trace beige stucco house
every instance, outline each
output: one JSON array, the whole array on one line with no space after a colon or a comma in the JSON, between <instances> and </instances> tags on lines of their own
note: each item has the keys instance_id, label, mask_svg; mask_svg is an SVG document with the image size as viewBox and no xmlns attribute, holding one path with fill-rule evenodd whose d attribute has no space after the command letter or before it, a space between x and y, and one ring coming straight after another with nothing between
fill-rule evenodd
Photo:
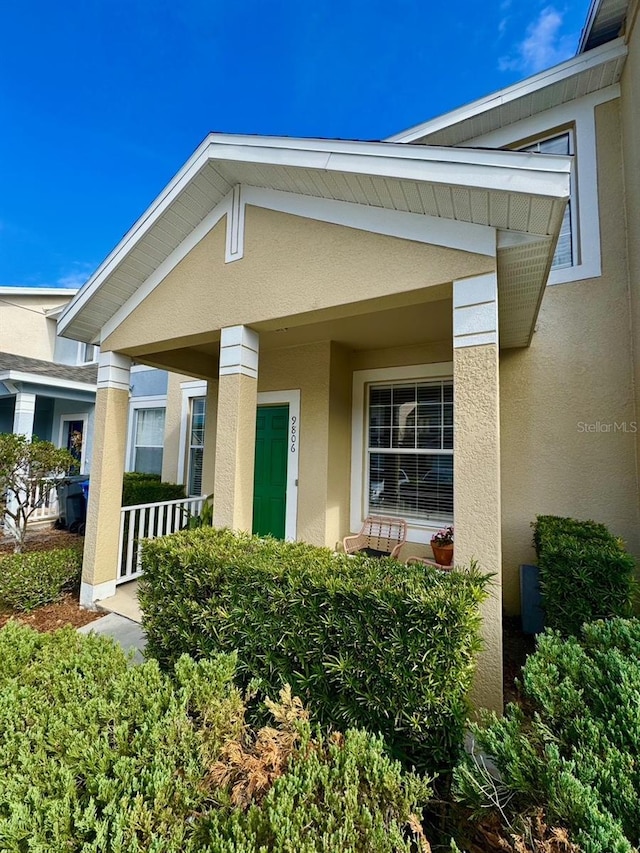
<instances>
[{"instance_id":1,"label":"beige stucco house","mask_svg":"<svg viewBox=\"0 0 640 853\"><path fill-rule=\"evenodd\" d=\"M202 476L203 491L215 493L214 523L249 530L280 514L283 535L333 547L371 512L402 516L409 522L409 553L427 553L434 529L455 522L455 562L475 560L495 575L494 594L484 609L484 647L475 699L488 707L501 707L501 613L519 610L518 565L531 560L530 523L538 513L570 514L604 521L639 553L636 389L640 371L640 110L640 27L635 26L638 3L601 0L593 3L577 57L509 88L379 143L210 135L62 313L61 334L100 346L95 443L82 595L86 604L113 594L117 578L120 487L124 463L131 359L206 381L207 409Z\"/></svg>"}]
</instances>

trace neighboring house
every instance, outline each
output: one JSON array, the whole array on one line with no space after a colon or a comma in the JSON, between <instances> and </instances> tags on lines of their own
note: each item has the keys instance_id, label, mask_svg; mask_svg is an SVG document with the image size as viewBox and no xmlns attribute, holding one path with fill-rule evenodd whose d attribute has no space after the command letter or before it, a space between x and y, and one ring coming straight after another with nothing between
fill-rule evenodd
<instances>
[{"instance_id":1,"label":"neighboring house","mask_svg":"<svg viewBox=\"0 0 640 853\"><path fill-rule=\"evenodd\" d=\"M380 143L211 134L67 307L58 321L61 334L84 342L101 341L90 515L81 598L87 604L113 594L118 577L118 530L132 360L206 380L206 425L202 426L204 384L190 397L188 380L180 393L198 428L194 446L205 492L214 492L214 524L290 537L333 547L371 512L402 516L409 522L409 553L426 553L434 529L455 521L455 562L467 565L474 558L496 577L494 594L484 608L484 642L475 701L498 710L502 707L501 619L519 609L518 564L532 560L530 523L539 512L603 520L640 554L636 414L640 378L640 26L634 26L636 4L599 0L593 4L578 55L560 66ZM169 438L180 444L177 418Z\"/></svg>"},{"instance_id":2,"label":"neighboring house","mask_svg":"<svg viewBox=\"0 0 640 853\"><path fill-rule=\"evenodd\" d=\"M92 343L79 343L58 336L56 326L60 311L78 291L53 288L2 287L0 291L0 432L13 432L37 437L67 448L76 456L80 473L88 473L91 467L98 350ZM186 447L188 439L186 427L192 407L183 404L183 396L202 385L182 376L169 376L166 371L136 365L132 370L130 393L130 415L126 461L126 469L163 474L172 481L185 482L191 490L200 488L197 450ZM56 517L57 506L53 496L39 514L42 518ZM184 394L180 385L187 383ZM173 392L168 396L169 385Z\"/></svg>"},{"instance_id":3,"label":"neighboring house","mask_svg":"<svg viewBox=\"0 0 640 853\"><path fill-rule=\"evenodd\" d=\"M80 473L88 472L90 468L97 368L97 349L89 344L81 344L57 336L56 325L60 310L75 295L76 291L51 288L32 288L2 287L0 291L0 432L13 432L37 437L67 448L77 457Z\"/></svg>"}]
</instances>

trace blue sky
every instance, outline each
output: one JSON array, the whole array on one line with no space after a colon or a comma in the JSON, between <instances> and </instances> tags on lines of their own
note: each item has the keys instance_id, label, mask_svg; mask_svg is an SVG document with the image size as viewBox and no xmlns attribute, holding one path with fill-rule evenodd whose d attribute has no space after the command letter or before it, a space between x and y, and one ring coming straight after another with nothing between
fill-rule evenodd
<instances>
[{"instance_id":1,"label":"blue sky","mask_svg":"<svg viewBox=\"0 0 640 853\"><path fill-rule=\"evenodd\" d=\"M494 91L574 55L589 0L473 2L436 3L425 0L322 0L312 4L299 0L67 0L26 0L5 5L0 36L0 285L78 287L99 264L210 131L363 139L380 139Z\"/></svg>"}]
</instances>

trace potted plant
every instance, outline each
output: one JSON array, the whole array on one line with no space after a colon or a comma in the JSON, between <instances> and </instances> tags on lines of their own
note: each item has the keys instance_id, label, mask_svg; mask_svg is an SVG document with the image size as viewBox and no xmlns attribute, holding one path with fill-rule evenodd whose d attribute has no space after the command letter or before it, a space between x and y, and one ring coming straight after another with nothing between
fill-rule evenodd
<instances>
[{"instance_id":1,"label":"potted plant","mask_svg":"<svg viewBox=\"0 0 640 853\"><path fill-rule=\"evenodd\" d=\"M446 566L450 566L453 560L454 538L454 529L451 525L436 532L432 537L430 542L435 560L439 565Z\"/></svg>"}]
</instances>

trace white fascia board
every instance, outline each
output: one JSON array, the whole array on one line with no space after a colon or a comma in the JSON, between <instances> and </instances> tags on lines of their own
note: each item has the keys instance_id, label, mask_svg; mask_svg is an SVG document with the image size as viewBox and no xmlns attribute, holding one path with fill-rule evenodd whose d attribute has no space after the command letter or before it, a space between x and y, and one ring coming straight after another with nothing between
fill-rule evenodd
<instances>
[{"instance_id":1,"label":"white fascia board","mask_svg":"<svg viewBox=\"0 0 640 853\"><path fill-rule=\"evenodd\" d=\"M17 296L73 296L78 292L77 288L70 289L66 288L45 287L7 286L0 286L0 296L6 296L10 295Z\"/></svg>"},{"instance_id":2,"label":"white fascia board","mask_svg":"<svg viewBox=\"0 0 640 853\"><path fill-rule=\"evenodd\" d=\"M602 0L592 0L589 8L584 26L582 30L579 45L577 51L578 56L583 53L595 21L597 15L602 5Z\"/></svg>"},{"instance_id":3,"label":"white fascia board","mask_svg":"<svg viewBox=\"0 0 640 853\"><path fill-rule=\"evenodd\" d=\"M491 170L522 170L534 173L564 171L570 168L568 160L560 155L551 155L542 162L529 152L491 151L439 146L420 147L379 143L331 143L333 148L319 147L314 150L306 146L292 145L290 139L280 140L281 146L274 146L273 140L251 137L234 139L231 143L219 135L211 143L209 158L212 162L228 162L300 168L342 173L365 174L369 176L414 180L426 183L444 183L454 186L479 186L485 189L514 189L512 174L501 183Z\"/></svg>"},{"instance_id":4,"label":"white fascia board","mask_svg":"<svg viewBox=\"0 0 640 853\"><path fill-rule=\"evenodd\" d=\"M474 117L483 113L517 100L582 72L590 70L608 61L626 56L628 51L623 39L620 38L578 56L504 89L401 132L388 138L386 142L406 144Z\"/></svg>"},{"instance_id":5,"label":"white fascia board","mask_svg":"<svg viewBox=\"0 0 640 853\"><path fill-rule=\"evenodd\" d=\"M0 372L0 381L23 382L42 385L49 387L59 387L60 389L96 392L96 385L92 383L85 383L26 372L10 370Z\"/></svg>"}]
</instances>

